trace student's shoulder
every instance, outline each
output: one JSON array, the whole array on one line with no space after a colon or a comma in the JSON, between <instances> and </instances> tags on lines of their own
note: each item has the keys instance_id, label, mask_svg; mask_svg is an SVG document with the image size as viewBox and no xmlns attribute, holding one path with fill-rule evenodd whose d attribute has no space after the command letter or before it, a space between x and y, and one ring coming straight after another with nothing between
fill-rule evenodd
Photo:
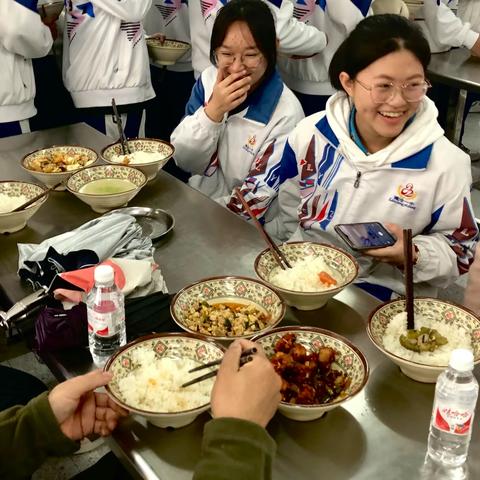
<instances>
[{"instance_id":1,"label":"student's shoulder","mask_svg":"<svg viewBox=\"0 0 480 480\"><path fill-rule=\"evenodd\" d=\"M433 143L431 158L432 163L435 167L450 171L453 169L464 168L470 168L471 160L469 155L444 136L442 136Z\"/></svg>"}]
</instances>

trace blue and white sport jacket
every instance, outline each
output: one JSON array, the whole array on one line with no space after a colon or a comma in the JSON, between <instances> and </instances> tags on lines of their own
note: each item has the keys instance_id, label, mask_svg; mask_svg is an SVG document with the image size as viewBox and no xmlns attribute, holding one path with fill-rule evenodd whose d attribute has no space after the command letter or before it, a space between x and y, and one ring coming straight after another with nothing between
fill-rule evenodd
<instances>
[{"instance_id":1,"label":"blue and white sport jacket","mask_svg":"<svg viewBox=\"0 0 480 480\"><path fill-rule=\"evenodd\" d=\"M301 122L289 137L282 160L282 178L289 178L281 186L279 196L280 215L267 225L267 231L282 239L302 239L329 243L348 249L333 229L336 224L377 221L383 223L394 223L404 228L411 228L420 255L413 272L417 295L435 295L437 287L445 287L461 274L467 272L473 260L478 229L472 212L470 197L471 174L469 157L444 137L443 131L436 120L437 111L433 102L425 97L413 120L391 144L374 154L367 154L350 138L349 123L351 104L345 93L338 93L329 99L326 110L308 117ZM402 272L397 268L352 251L360 265L360 281L381 286L391 292L404 293Z\"/></svg>"},{"instance_id":2,"label":"blue and white sport jacket","mask_svg":"<svg viewBox=\"0 0 480 480\"><path fill-rule=\"evenodd\" d=\"M211 96L217 76L217 68L211 67L202 73L201 77L197 80L186 108L186 116L172 134L171 141L175 147L175 161L179 167L193 174L189 181L190 185L224 206L228 207L238 214L244 212L233 194L234 187L241 187L243 194L258 218L263 218L277 194L279 186L279 174L280 162L287 136L304 116L300 103L275 72L247 98L248 105L241 111L230 116L226 115L220 124L210 120L203 110Z\"/></svg>"}]
</instances>

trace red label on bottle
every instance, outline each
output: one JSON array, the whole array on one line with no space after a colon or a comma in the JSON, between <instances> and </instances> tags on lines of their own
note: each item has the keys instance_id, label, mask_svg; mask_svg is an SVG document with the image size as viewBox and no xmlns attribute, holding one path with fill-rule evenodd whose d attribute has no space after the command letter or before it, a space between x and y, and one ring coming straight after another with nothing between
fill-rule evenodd
<instances>
[{"instance_id":1,"label":"red label on bottle","mask_svg":"<svg viewBox=\"0 0 480 480\"><path fill-rule=\"evenodd\" d=\"M467 435L470 430L472 421L473 413L472 411L453 408L436 404L434 408L434 426L441 430L452 434L461 435Z\"/></svg>"}]
</instances>

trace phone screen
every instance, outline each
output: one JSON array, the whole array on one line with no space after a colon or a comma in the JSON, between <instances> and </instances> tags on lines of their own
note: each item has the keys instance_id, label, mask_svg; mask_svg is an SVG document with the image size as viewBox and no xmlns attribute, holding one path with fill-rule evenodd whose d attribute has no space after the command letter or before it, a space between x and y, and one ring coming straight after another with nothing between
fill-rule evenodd
<instances>
[{"instance_id":1,"label":"phone screen","mask_svg":"<svg viewBox=\"0 0 480 480\"><path fill-rule=\"evenodd\" d=\"M379 222L373 222L369 223L341 224L334 227L337 231L352 248L360 249L377 248L381 248L393 245L395 243L395 239Z\"/></svg>"}]
</instances>

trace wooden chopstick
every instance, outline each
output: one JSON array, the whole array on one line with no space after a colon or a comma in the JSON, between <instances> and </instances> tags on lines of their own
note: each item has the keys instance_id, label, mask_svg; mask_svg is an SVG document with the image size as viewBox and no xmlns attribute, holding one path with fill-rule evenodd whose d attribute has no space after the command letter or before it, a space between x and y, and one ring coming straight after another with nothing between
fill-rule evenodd
<instances>
[{"instance_id":1,"label":"wooden chopstick","mask_svg":"<svg viewBox=\"0 0 480 480\"><path fill-rule=\"evenodd\" d=\"M50 192L55 189L62 185L63 181L62 181L53 186L46 189L28 201L12 210L11 213L16 212L23 210L42 198Z\"/></svg>"},{"instance_id":2,"label":"wooden chopstick","mask_svg":"<svg viewBox=\"0 0 480 480\"><path fill-rule=\"evenodd\" d=\"M415 328L414 321L414 302L413 279L413 274L412 231L411 229L404 229L403 232L404 264L405 288L407 320L407 329L410 330Z\"/></svg>"},{"instance_id":3,"label":"wooden chopstick","mask_svg":"<svg viewBox=\"0 0 480 480\"><path fill-rule=\"evenodd\" d=\"M201 365L194 368L188 371L190 372L187 373L192 373L207 368L218 365L222 362L222 359L218 359ZM241 354L240 358L245 357L251 355L257 352L257 347L252 347L254 348L244 350Z\"/></svg>"},{"instance_id":4,"label":"wooden chopstick","mask_svg":"<svg viewBox=\"0 0 480 480\"><path fill-rule=\"evenodd\" d=\"M275 259L282 269L293 268L281 250L275 243L264 229L256 217L251 210L248 204L244 198L239 188L235 187L234 191L237 197L246 211L249 215L253 221L254 225L261 234L266 242L271 252Z\"/></svg>"},{"instance_id":5,"label":"wooden chopstick","mask_svg":"<svg viewBox=\"0 0 480 480\"><path fill-rule=\"evenodd\" d=\"M216 376L219 370L217 369L213 371L201 376L191 380L181 385L182 388L192 385L205 380ZM247 363L253 360L253 358L250 354L249 356L241 357L240 359L239 368L246 364Z\"/></svg>"}]
</instances>

